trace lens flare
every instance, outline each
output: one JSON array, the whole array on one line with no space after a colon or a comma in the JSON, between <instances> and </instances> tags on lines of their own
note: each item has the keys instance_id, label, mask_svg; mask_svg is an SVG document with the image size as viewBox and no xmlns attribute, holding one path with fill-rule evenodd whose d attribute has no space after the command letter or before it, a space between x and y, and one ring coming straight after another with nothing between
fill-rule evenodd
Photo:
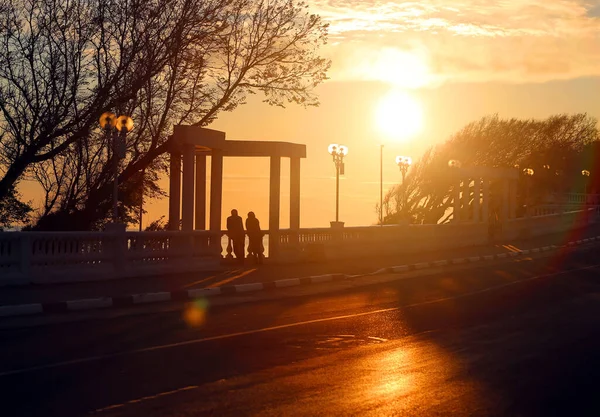
<instances>
[{"instance_id":1,"label":"lens flare","mask_svg":"<svg viewBox=\"0 0 600 417\"><path fill-rule=\"evenodd\" d=\"M196 300L195 301L187 305L183 313L183 318L187 325L191 327L197 327L201 326L205 323L206 319L206 315L208 308L209 302L204 298Z\"/></svg>"}]
</instances>

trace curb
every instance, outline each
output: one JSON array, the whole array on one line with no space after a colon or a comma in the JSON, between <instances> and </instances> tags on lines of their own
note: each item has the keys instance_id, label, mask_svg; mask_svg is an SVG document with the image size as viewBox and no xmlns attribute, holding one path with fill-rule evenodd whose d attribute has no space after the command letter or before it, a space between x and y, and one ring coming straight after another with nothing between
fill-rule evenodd
<instances>
[{"instance_id":1,"label":"curb","mask_svg":"<svg viewBox=\"0 0 600 417\"><path fill-rule=\"evenodd\" d=\"M497 260L550 251L566 247L570 248L595 241L600 241L600 235L595 237L569 242L563 246L554 245L514 252L451 259L382 268L372 273L360 275L330 274L309 277L284 279L270 282L233 285L220 287L184 290L169 292L146 293L115 297L105 297L86 299L81 299L59 302L10 305L0 306L0 317L9 317L42 314L62 313L95 309L117 308L173 301L193 301L201 298L261 291L279 288L284 288L337 281L360 277L412 271L438 267Z\"/></svg>"}]
</instances>

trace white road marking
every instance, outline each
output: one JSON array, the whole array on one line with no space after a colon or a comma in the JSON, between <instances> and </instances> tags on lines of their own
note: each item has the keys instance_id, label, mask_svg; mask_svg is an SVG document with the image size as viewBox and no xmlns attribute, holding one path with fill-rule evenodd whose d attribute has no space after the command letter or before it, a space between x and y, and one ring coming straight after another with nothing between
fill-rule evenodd
<instances>
[{"instance_id":1,"label":"white road marking","mask_svg":"<svg viewBox=\"0 0 600 417\"><path fill-rule=\"evenodd\" d=\"M27 373L35 371L50 369L72 365L86 363L123 356L156 351L185 346L255 334L325 322L347 319L403 310L404 309L464 298L516 285L535 280L568 274L572 273L576 271L588 270L600 267L600 264L599 264L537 276L491 287L450 297L446 297L428 301L401 306L359 313L324 318L298 322L251 330L232 333L185 341L153 346L127 351L76 359L44 365L35 366L27 368L1 372L0 377Z\"/></svg>"},{"instance_id":2,"label":"white road marking","mask_svg":"<svg viewBox=\"0 0 600 417\"><path fill-rule=\"evenodd\" d=\"M263 288L263 283L251 283L249 284L242 284L236 285L235 284L236 292L245 292L262 290Z\"/></svg>"},{"instance_id":3,"label":"white road marking","mask_svg":"<svg viewBox=\"0 0 600 417\"><path fill-rule=\"evenodd\" d=\"M300 285L300 279L296 278L291 278L293 279L287 279L275 281L275 285L277 288L281 288Z\"/></svg>"},{"instance_id":4,"label":"white road marking","mask_svg":"<svg viewBox=\"0 0 600 417\"><path fill-rule=\"evenodd\" d=\"M402 265L400 266L396 266L392 267L392 272L394 272L394 273L407 271L411 268L407 265Z\"/></svg>"},{"instance_id":5,"label":"white road marking","mask_svg":"<svg viewBox=\"0 0 600 417\"><path fill-rule=\"evenodd\" d=\"M368 336L368 339L377 340L375 341L383 342L387 342L388 340L388 339L371 336Z\"/></svg>"},{"instance_id":6,"label":"white road marking","mask_svg":"<svg viewBox=\"0 0 600 417\"><path fill-rule=\"evenodd\" d=\"M199 387L197 386L189 386L170 391L162 392L155 395L142 397L137 399L128 401L124 403L111 405L103 408L97 409L90 413L91 414L99 413L123 407L127 404L134 404L153 399L163 396L172 395L176 393L196 389Z\"/></svg>"}]
</instances>

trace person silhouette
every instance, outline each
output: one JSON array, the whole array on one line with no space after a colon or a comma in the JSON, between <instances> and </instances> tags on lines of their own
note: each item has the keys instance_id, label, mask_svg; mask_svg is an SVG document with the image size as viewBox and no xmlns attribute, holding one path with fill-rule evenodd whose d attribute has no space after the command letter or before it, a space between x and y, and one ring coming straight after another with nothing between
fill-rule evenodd
<instances>
[{"instance_id":1,"label":"person silhouette","mask_svg":"<svg viewBox=\"0 0 600 417\"><path fill-rule=\"evenodd\" d=\"M243 263L244 259L245 247L245 233L242 218L238 215L238 211L235 209L231 210L231 215L227 219L227 233L228 237L232 240L233 246L233 250L236 258L238 262Z\"/></svg>"},{"instance_id":2,"label":"person silhouette","mask_svg":"<svg viewBox=\"0 0 600 417\"><path fill-rule=\"evenodd\" d=\"M259 221L256 217L254 212L250 211L246 220L246 228L249 240L249 244L248 249L249 254L255 261L257 263L261 264L263 256L264 248L262 242L263 234L261 230Z\"/></svg>"}]
</instances>

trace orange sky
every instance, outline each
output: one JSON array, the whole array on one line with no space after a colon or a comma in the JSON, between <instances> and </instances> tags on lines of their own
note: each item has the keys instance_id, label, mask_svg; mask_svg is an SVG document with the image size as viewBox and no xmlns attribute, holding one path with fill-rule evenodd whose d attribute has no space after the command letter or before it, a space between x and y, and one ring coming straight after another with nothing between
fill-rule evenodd
<instances>
[{"instance_id":1,"label":"orange sky","mask_svg":"<svg viewBox=\"0 0 600 417\"><path fill-rule=\"evenodd\" d=\"M597 100L600 81L600 0L513 0L509 1L451 0L393 1L311 0L312 9L331 23L329 43L322 53L333 61L329 81L318 87L321 104L318 108L273 108L261 103L260 96L250 97L248 104L220 117L210 128L226 131L228 140L280 140L307 144L307 159L302 161L301 227L327 227L334 218L335 202L334 167L326 147L331 142L347 145L346 174L341 182L340 219L349 226L374 224L377 220L374 207L379 198L379 144L384 143L384 190L398 182L400 175L394 159L397 154L409 155L416 159L429 146L443 140L465 124L488 114L497 113L502 117L544 117L558 113L586 112L600 117L600 104ZM226 159L224 171L223 219L233 207L244 215L253 209L266 229L268 222L268 159ZM422 114L422 130L409 137L393 138L379 130L376 120L379 103L392 91L410 95L413 104L397 110L399 115L412 113L408 119L397 116L387 127L396 123L398 132L406 132L417 113ZM283 160L282 171L281 227L289 226L289 161ZM149 202L144 224L168 212L165 200ZM26 192L26 198L36 196Z\"/></svg>"}]
</instances>

